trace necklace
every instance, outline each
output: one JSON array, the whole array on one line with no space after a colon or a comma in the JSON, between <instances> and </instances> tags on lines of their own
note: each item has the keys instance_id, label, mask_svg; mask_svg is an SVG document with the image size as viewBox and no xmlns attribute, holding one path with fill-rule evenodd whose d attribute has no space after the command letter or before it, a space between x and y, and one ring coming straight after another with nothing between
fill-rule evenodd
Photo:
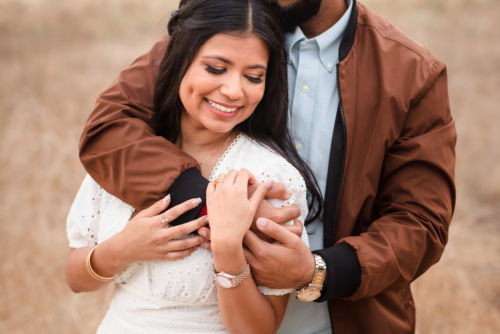
<instances>
[{"instance_id":1,"label":"necklace","mask_svg":"<svg viewBox=\"0 0 500 334\"><path fill-rule=\"evenodd\" d=\"M213 152L209 152L204 159L199 159L199 157L195 157L201 167L203 168L205 167L214 161L217 161L222 153L227 149L228 145L234 138L236 134L236 133L232 132L226 139L222 145L216 148ZM182 148L182 143L181 146Z\"/></svg>"}]
</instances>

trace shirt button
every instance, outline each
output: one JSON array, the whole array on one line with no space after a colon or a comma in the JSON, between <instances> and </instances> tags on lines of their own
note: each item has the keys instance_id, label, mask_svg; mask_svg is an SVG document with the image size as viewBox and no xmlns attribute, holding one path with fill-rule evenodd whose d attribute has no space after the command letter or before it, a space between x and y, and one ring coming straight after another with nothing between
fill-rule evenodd
<instances>
[{"instance_id":1,"label":"shirt button","mask_svg":"<svg viewBox=\"0 0 500 334\"><path fill-rule=\"evenodd\" d=\"M330 61L327 65L328 70L332 70L333 69L333 65Z\"/></svg>"},{"instance_id":2,"label":"shirt button","mask_svg":"<svg viewBox=\"0 0 500 334\"><path fill-rule=\"evenodd\" d=\"M301 91L303 92L301 93L307 94L309 91L309 87L307 85L303 85Z\"/></svg>"},{"instance_id":3,"label":"shirt button","mask_svg":"<svg viewBox=\"0 0 500 334\"><path fill-rule=\"evenodd\" d=\"M302 146L302 144L298 142L297 141L295 147L299 152L301 150Z\"/></svg>"}]
</instances>

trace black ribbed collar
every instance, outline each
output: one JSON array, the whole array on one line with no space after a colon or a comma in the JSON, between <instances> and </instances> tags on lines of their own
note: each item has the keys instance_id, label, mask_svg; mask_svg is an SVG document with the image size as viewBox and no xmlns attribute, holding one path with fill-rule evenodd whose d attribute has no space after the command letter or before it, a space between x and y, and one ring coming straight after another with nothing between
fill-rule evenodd
<instances>
[{"instance_id":1,"label":"black ribbed collar","mask_svg":"<svg viewBox=\"0 0 500 334\"><path fill-rule=\"evenodd\" d=\"M350 17L340 45L339 52L339 62L341 62L348 54L352 48L355 39L355 35L357 27L357 17L358 19L357 0L353 0L353 5Z\"/></svg>"}]
</instances>

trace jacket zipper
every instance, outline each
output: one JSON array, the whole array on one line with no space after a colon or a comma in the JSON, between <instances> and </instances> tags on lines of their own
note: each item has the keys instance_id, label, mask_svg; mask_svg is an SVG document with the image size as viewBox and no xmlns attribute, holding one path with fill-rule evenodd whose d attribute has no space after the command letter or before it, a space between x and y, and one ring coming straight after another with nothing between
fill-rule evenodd
<instances>
[{"instance_id":1,"label":"jacket zipper","mask_svg":"<svg viewBox=\"0 0 500 334\"><path fill-rule=\"evenodd\" d=\"M339 179L338 188L336 189L337 193L337 202L335 207L334 216L334 228L337 220L338 209L340 200L340 192L343 178L344 174L344 170L346 154L347 136L344 111L341 92L339 70L340 62L338 62L336 71L337 73L337 86L339 98L339 109L340 117L343 133L342 154L340 167L340 175ZM335 233L335 227L333 231Z\"/></svg>"},{"instance_id":2,"label":"jacket zipper","mask_svg":"<svg viewBox=\"0 0 500 334\"><path fill-rule=\"evenodd\" d=\"M334 239L340 198L340 194L342 182L344 174L344 169L346 154L347 133L346 128L342 97L341 92L339 70L339 63L338 61L336 71L337 79L336 77L339 100L338 109L338 113L336 118L336 122L340 122L340 127L334 126L334 140L332 141L333 155L330 159L330 163L333 163L333 168L329 170L329 174L332 173L334 187L330 189L333 193L334 206L332 211L330 212L331 218L325 216L324 222L331 226L324 226L324 248L333 246L335 241ZM340 130L342 133L336 136L335 132ZM334 142L336 138L338 142ZM338 148L335 146L341 146Z\"/></svg>"}]
</instances>

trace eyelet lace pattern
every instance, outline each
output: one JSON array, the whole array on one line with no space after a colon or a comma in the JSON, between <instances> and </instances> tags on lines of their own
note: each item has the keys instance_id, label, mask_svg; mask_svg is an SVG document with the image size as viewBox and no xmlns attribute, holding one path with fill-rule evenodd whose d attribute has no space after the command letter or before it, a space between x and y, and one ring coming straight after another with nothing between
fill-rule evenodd
<instances>
[{"instance_id":1,"label":"eyelet lace pattern","mask_svg":"<svg viewBox=\"0 0 500 334\"><path fill-rule=\"evenodd\" d=\"M188 257L174 261L155 261L134 263L115 279L116 289L108 311L99 328L98 333L143 333L147 327L147 333L226 333L217 307L216 288L213 272L213 259L211 253L205 249L199 248ZM67 221L67 233L70 247L78 248L95 245L104 241L121 231L129 220L135 209L105 191L87 174L78 192L69 213ZM288 201L272 200L272 205L279 206L295 204L301 209L301 218L303 222L307 214L306 190L304 182L297 170L278 154L243 135L239 134L222 155L212 171L210 178L211 182L220 173L226 174L229 170L247 168L260 183L270 179L280 182L293 194ZM292 291L259 287L262 293L269 295L282 295ZM303 230L303 241L307 244L307 233Z\"/></svg>"}]
</instances>

